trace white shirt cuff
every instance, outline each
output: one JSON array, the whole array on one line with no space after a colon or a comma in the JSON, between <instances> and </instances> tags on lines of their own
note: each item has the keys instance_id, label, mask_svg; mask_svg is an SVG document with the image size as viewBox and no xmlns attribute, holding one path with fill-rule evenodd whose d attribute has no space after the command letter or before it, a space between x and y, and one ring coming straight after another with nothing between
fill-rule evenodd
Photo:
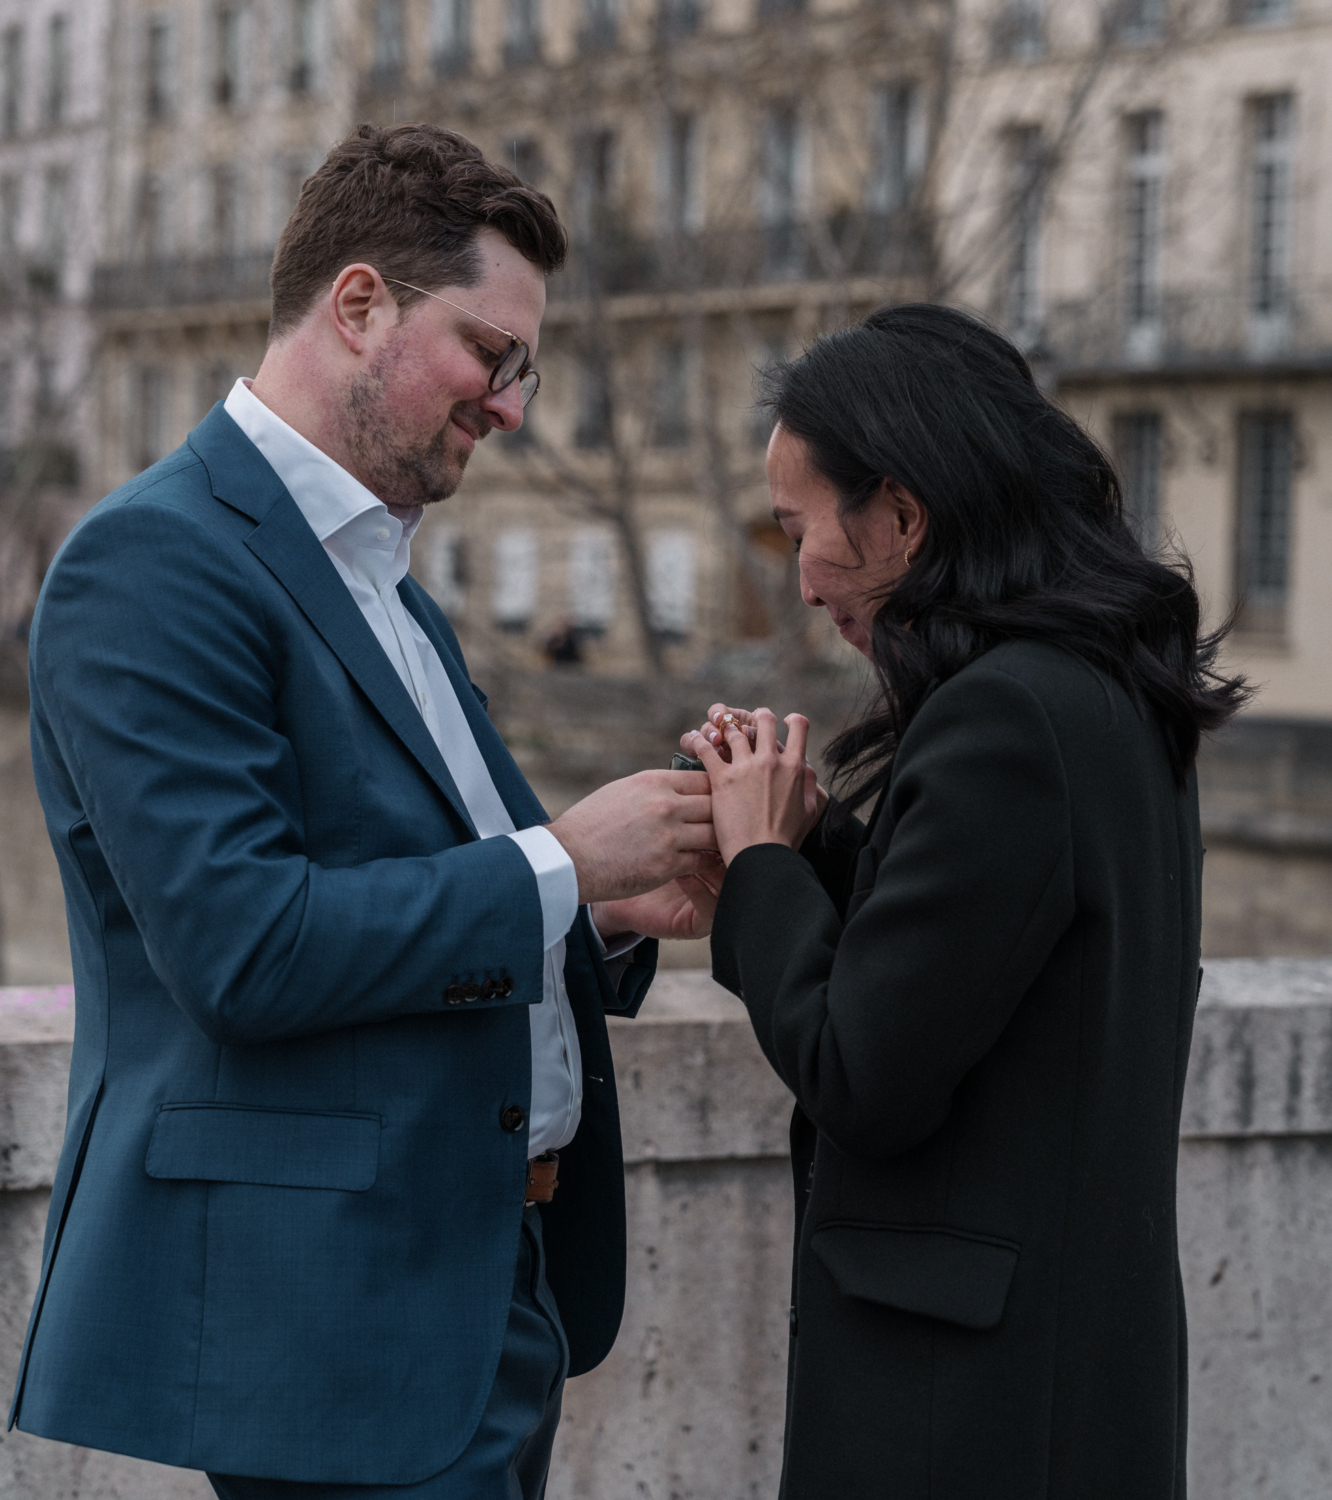
<instances>
[{"instance_id":1,"label":"white shirt cuff","mask_svg":"<svg viewBox=\"0 0 1332 1500\"><path fill-rule=\"evenodd\" d=\"M617 935L610 945L599 931L594 921L590 923L603 959L609 960L629 954L643 939L641 934L631 932Z\"/></svg>"},{"instance_id":2,"label":"white shirt cuff","mask_svg":"<svg viewBox=\"0 0 1332 1500\"><path fill-rule=\"evenodd\" d=\"M516 843L528 861L536 878L543 919L543 950L549 950L567 935L578 914L578 881L573 861L555 836L544 826L535 826L506 835Z\"/></svg>"}]
</instances>

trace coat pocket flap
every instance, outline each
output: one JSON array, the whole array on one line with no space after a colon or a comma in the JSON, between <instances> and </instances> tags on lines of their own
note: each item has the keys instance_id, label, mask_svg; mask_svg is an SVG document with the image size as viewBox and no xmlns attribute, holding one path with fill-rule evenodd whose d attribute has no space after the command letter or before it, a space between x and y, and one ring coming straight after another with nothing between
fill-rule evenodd
<instances>
[{"instance_id":1,"label":"coat pocket flap","mask_svg":"<svg viewBox=\"0 0 1332 1500\"><path fill-rule=\"evenodd\" d=\"M365 1191L373 1185L377 1174L381 1120L377 1114L327 1113L208 1103L171 1103L160 1106L148 1148L145 1166L149 1177L288 1187Z\"/></svg>"},{"instance_id":2,"label":"coat pocket flap","mask_svg":"<svg viewBox=\"0 0 1332 1500\"><path fill-rule=\"evenodd\" d=\"M830 1225L814 1231L811 1247L832 1275L840 1293L975 1329L994 1328L1000 1321L1019 1253L1016 1244L945 1228L855 1225Z\"/></svg>"}]
</instances>

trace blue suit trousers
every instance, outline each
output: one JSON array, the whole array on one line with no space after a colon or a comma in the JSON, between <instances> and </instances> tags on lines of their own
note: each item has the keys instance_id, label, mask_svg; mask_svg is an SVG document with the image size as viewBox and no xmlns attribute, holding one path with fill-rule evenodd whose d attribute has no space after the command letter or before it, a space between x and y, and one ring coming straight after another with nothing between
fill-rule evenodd
<instances>
[{"instance_id":1,"label":"blue suit trousers","mask_svg":"<svg viewBox=\"0 0 1332 1500\"><path fill-rule=\"evenodd\" d=\"M322 1484L208 1474L219 1500L542 1500L569 1362L568 1346L554 1299L546 1280L539 1209L525 1209L512 1300L495 1380L476 1433L461 1455L445 1470L417 1484L400 1486Z\"/></svg>"}]
</instances>

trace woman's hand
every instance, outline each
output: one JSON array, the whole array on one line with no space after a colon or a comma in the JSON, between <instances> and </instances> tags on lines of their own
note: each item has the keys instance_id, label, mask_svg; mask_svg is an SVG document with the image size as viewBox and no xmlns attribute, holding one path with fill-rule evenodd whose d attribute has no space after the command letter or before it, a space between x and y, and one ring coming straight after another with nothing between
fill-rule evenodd
<instances>
[{"instance_id":1,"label":"woman's hand","mask_svg":"<svg viewBox=\"0 0 1332 1500\"><path fill-rule=\"evenodd\" d=\"M719 868L714 875L681 877L641 896L592 904L591 916L600 934L608 942L629 932L660 939L698 939L710 934L724 871Z\"/></svg>"},{"instance_id":2,"label":"woman's hand","mask_svg":"<svg viewBox=\"0 0 1332 1500\"><path fill-rule=\"evenodd\" d=\"M751 712L715 702L708 711L707 719L698 731L715 747L724 761L729 762L732 757L719 726L724 716L730 715L733 720L744 727L749 743L753 745L756 733L754 717ZM692 755L690 747L693 731L681 735L681 748Z\"/></svg>"},{"instance_id":3,"label":"woman's hand","mask_svg":"<svg viewBox=\"0 0 1332 1500\"><path fill-rule=\"evenodd\" d=\"M730 755L727 761L701 730L686 736L685 749L703 762L711 783L713 824L720 853L727 864L743 849L760 843L780 843L796 849L817 821L826 799L805 756L810 722L801 714L787 716L788 738L785 747L778 741L775 714L763 707L744 717L752 723L755 742L751 745L744 720L716 726Z\"/></svg>"}]
</instances>

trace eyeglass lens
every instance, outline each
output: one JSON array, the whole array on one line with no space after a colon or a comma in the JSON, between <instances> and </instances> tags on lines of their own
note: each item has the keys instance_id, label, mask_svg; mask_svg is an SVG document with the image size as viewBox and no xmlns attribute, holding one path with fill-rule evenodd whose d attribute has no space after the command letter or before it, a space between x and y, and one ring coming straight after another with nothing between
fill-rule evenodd
<instances>
[{"instance_id":1,"label":"eyeglass lens","mask_svg":"<svg viewBox=\"0 0 1332 1500\"><path fill-rule=\"evenodd\" d=\"M527 343L516 339L493 372L490 383L491 389L497 393L504 390L515 381L519 380L519 390L524 407L529 403L539 387L539 377L536 371L526 367L529 354Z\"/></svg>"}]
</instances>

